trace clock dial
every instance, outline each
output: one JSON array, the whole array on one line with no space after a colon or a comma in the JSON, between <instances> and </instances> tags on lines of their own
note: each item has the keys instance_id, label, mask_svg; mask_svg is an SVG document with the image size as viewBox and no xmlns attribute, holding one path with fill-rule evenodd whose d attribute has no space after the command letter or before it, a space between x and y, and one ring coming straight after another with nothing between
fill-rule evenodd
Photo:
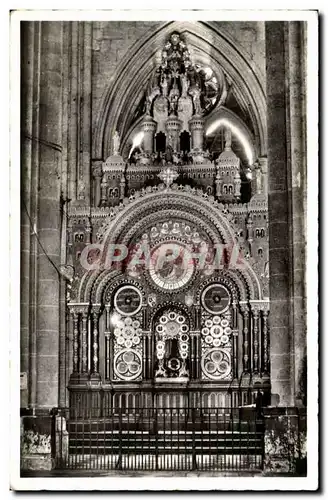
<instances>
[{"instance_id":1,"label":"clock dial","mask_svg":"<svg viewBox=\"0 0 328 500\"><path fill-rule=\"evenodd\" d=\"M227 289L223 285L219 284L213 284L206 288L202 295L202 303L204 307L209 313L214 314L220 314L224 312L229 307L230 303L230 295Z\"/></svg>"},{"instance_id":2,"label":"clock dial","mask_svg":"<svg viewBox=\"0 0 328 500\"><path fill-rule=\"evenodd\" d=\"M192 277L194 270L194 263L191 253L183 245L176 243L164 243L155 248L151 255L149 273L152 279L156 285L164 290L176 290L184 286Z\"/></svg>"},{"instance_id":3,"label":"clock dial","mask_svg":"<svg viewBox=\"0 0 328 500\"><path fill-rule=\"evenodd\" d=\"M141 292L135 287L130 285L126 285L119 289L116 293L114 299L114 305L117 312L125 316L131 316L137 313L140 309L142 305L142 299ZM131 322L132 325L132 319Z\"/></svg>"}]
</instances>

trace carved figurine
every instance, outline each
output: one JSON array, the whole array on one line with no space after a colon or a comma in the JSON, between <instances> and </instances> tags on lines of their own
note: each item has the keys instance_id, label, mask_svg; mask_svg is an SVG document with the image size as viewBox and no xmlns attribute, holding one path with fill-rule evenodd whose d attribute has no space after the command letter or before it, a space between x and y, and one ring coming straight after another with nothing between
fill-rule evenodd
<instances>
[{"instance_id":1,"label":"carved figurine","mask_svg":"<svg viewBox=\"0 0 328 500\"><path fill-rule=\"evenodd\" d=\"M113 155L119 155L120 142L120 138L118 133L116 130L113 137Z\"/></svg>"}]
</instances>

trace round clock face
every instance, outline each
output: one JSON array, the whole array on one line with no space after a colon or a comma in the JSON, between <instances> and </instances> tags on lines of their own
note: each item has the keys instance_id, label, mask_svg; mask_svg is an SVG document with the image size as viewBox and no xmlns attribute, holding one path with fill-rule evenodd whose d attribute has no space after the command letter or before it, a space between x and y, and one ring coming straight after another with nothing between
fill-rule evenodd
<instances>
[{"instance_id":1,"label":"round clock face","mask_svg":"<svg viewBox=\"0 0 328 500\"><path fill-rule=\"evenodd\" d=\"M130 285L126 285L119 289L116 293L114 299L114 305L117 312L125 316L131 316L137 313L141 309L142 305L142 296L140 291L135 287Z\"/></svg>"},{"instance_id":2,"label":"round clock face","mask_svg":"<svg viewBox=\"0 0 328 500\"><path fill-rule=\"evenodd\" d=\"M202 295L202 303L204 307L209 313L214 314L219 314L224 312L229 307L230 303L230 295L227 289L223 285L219 284L213 284L206 288Z\"/></svg>"},{"instance_id":3,"label":"round clock face","mask_svg":"<svg viewBox=\"0 0 328 500\"><path fill-rule=\"evenodd\" d=\"M149 272L152 279L157 286L165 290L176 290L184 286L192 277L194 270L194 263L191 253L183 245L176 243L164 243L154 249L151 255Z\"/></svg>"}]
</instances>

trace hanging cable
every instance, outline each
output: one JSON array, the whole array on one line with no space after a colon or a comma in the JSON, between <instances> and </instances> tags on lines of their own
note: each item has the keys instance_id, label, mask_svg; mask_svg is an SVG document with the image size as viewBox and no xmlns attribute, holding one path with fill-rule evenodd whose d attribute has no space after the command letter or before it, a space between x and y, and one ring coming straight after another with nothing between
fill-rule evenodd
<instances>
[{"instance_id":1,"label":"hanging cable","mask_svg":"<svg viewBox=\"0 0 328 500\"><path fill-rule=\"evenodd\" d=\"M35 228L33 222L31 218L24 200L22 198L22 201L24 208L29 220L33 233L31 234L35 234L37 240L40 247L51 264L55 269L58 274L59 278L61 276L61 272L60 271L57 267L44 248Z\"/></svg>"}]
</instances>

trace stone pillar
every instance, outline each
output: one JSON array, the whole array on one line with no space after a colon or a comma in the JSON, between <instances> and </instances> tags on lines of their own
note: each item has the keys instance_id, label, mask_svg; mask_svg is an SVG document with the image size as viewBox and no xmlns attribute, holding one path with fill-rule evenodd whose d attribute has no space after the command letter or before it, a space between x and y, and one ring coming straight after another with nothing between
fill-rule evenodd
<instances>
[{"instance_id":1,"label":"stone pillar","mask_svg":"<svg viewBox=\"0 0 328 500\"><path fill-rule=\"evenodd\" d=\"M37 264L37 240L33 231L33 225L37 223L38 214L37 209L38 157L39 143L31 138L38 137L39 131L38 83L38 76L40 69L40 60L38 56L40 48L40 36L41 23L37 22L31 23L23 22L22 26L21 78L22 83L21 92L21 124L23 137L22 141L21 168L21 258L20 311L21 315L20 336L21 372L26 373L27 384L26 388L21 389L21 406L26 407L30 405L35 406L36 390L36 308L31 299L35 293L36 284L35 279Z\"/></svg>"},{"instance_id":2,"label":"stone pillar","mask_svg":"<svg viewBox=\"0 0 328 500\"><path fill-rule=\"evenodd\" d=\"M266 22L267 95L268 121L268 194L269 229L270 289L270 353L272 393L278 395L279 405L291 405L295 403L295 392L301 394L300 385L304 371L306 338L305 334L304 287L305 246L304 233L304 194L306 190L305 167L305 136L304 132L305 116L305 102L303 61L304 55L304 24L297 22ZM297 353L297 363L295 357L295 345Z\"/></svg>"},{"instance_id":3,"label":"stone pillar","mask_svg":"<svg viewBox=\"0 0 328 500\"><path fill-rule=\"evenodd\" d=\"M40 61L40 71L38 83L38 100L35 104L39 107L39 126L38 135L33 139L39 142L38 162L33 165L33 169L38 171L38 182L34 186L37 203L37 220L35 226L35 232L42 243L42 247L36 242L37 259L35 276L36 284L34 296L30 298L31 304L35 309L35 352L31 355L36 356L36 396L35 405L38 410L45 411L58 406L59 385L59 357L60 301L59 289L60 283L60 275L57 269L61 261L61 212L60 208L61 186L61 154L62 132L61 126L62 108L62 22L41 22L40 27L40 43L38 54Z\"/></svg>"},{"instance_id":4,"label":"stone pillar","mask_svg":"<svg viewBox=\"0 0 328 500\"><path fill-rule=\"evenodd\" d=\"M288 97L290 112L289 118L290 132L289 167L290 174L289 197L291 201L290 208L290 241L292 257L292 273L291 306L293 322L293 340L294 350L292 362L292 375L295 388L295 404L300 405L305 403L306 381L306 291L305 286L306 210L307 183L306 156L306 80L305 35L306 23L298 22L289 22L288 27L288 60L289 76Z\"/></svg>"}]
</instances>

